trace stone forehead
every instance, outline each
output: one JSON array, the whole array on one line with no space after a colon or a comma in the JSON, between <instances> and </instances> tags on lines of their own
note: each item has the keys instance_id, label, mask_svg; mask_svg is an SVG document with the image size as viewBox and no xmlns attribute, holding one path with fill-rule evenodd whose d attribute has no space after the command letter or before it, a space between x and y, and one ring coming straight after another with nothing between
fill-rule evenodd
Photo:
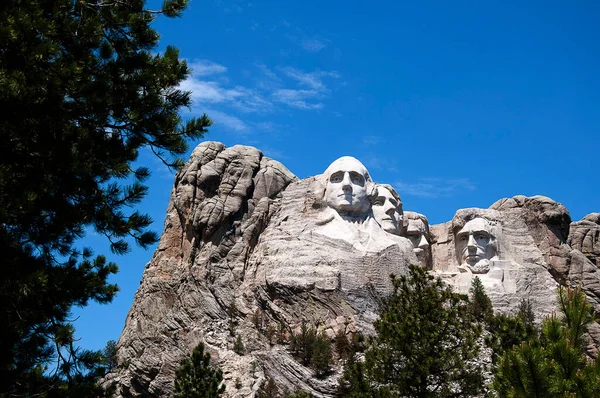
<instances>
[{"instance_id":1,"label":"stone forehead","mask_svg":"<svg viewBox=\"0 0 600 398\"><path fill-rule=\"evenodd\" d=\"M409 219L407 228L407 232L420 232L424 233L427 232L427 226L425 222L421 219Z\"/></svg>"},{"instance_id":2,"label":"stone forehead","mask_svg":"<svg viewBox=\"0 0 600 398\"><path fill-rule=\"evenodd\" d=\"M424 224L429 225L427 217L424 215L423 214L411 211L405 211L404 213L405 217L409 220L419 220L423 222Z\"/></svg>"},{"instance_id":3,"label":"stone forehead","mask_svg":"<svg viewBox=\"0 0 600 398\"><path fill-rule=\"evenodd\" d=\"M401 198L397 192L391 185L387 184L376 184L378 195L379 196L385 196L387 190L387 193L393 197L399 202L401 202Z\"/></svg>"},{"instance_id":4,"label":"stone forehead","mask_svg":"<svg viewBox=\"0 0 600 398\"><path fill-rule=\"evenodd\" d=\"M483 218L478 217L467 222L464 226L458 233L459 234L464 232L473 231L485 231L490 232L491 230L491 226L489 222Z\"/></svg>"},{"instance_id":5,"label":"stone forehead","mask_svg":"<svg viewBox=\"0 0 600 398\"><path fill-rule=\"evenodd\" d=\"M365 166L357 159L351 156L344 156L339 158L330 164L323 174L327 177L338 171L351 171L349 170L355 171L363 175L367 181L371 181L370 176Z\"/></svg>"}]
</instances>

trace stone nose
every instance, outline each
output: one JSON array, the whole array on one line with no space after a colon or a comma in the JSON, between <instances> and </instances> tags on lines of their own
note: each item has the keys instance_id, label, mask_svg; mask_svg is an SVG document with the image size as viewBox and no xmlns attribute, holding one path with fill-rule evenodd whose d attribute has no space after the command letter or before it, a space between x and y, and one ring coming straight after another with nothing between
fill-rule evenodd
<instances>
[{"instance_id":1,"label":"stone nose","mask_svg":"<svg viewBox=\"0 0 600 398\"><path fill-rule=\"evenodd\" d=\"M390 216L393 216L396 211L396 209L394 205L390 202L386 200L386 201L383 206L384 206L384 212Z\"/></svg>"},{"instance_id":2,"label":"stone nose","mask_svg":"<svg viewBox=\"0 0 600 398\"><path fill-rule=\"evenodd\" d=\"M345 174L344 172L344 176L342 180L342 188L345 189L351 189L351 181L350 174L346 172Z\"/></svg>"},{"instance_id":3,"label":"stone nose","mask_svg":"<svg viewBox=\"0 0 600 398\"><path fill-rule=\"evenodd\" d=\"M419 248L423 249L427 249L429 246L429 244L424 234L422 234L418 246Z\"/></svg>"},{"instance_id":4,"label":"stone nose","mask_svg":"<svg viewBox=\"0 0 600 398\"><path fill-rule=\"evenodd\" d=\"M477 244L473 234L469 234L468 243L467 242L467 247L471 249L471 248L473 249L477 247Z\"/></svg>"}]
</instances>

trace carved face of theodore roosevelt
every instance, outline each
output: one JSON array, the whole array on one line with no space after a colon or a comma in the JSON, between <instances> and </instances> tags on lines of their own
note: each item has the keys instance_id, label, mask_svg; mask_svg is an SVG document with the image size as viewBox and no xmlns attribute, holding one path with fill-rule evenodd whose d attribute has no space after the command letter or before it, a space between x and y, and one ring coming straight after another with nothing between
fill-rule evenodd
<instances>
[{"instance_id":1,"label":"carved face of theodore roosevelt","mask_svg":"<svg viewBox=\"0 0 600 398\"><path fill-rule=\"evenodd\" d=\"M326 180L325 200L328 206L336 210L341 214L358 215L366 213L369 209L371 205L368 196L372 182L367 170L362 163L353 157L345 156L338 159L331 164L324 173Z\"/></svg>"},{"instance_id":2,"label":"carved face of theodore roosevelt","mask_svg":"<svg viewBox=\"0 0 600 398\"><path fill-rule=\"evenodd\" d=\"M413 250L419 261L423 266L426 266L430 263L431 251L429 239L430 235L428 221L424 215L412 212L408 212L404 215L408 217L408 227L406 233L412 244L414 249Z\"/></svg>"}]
</instances>

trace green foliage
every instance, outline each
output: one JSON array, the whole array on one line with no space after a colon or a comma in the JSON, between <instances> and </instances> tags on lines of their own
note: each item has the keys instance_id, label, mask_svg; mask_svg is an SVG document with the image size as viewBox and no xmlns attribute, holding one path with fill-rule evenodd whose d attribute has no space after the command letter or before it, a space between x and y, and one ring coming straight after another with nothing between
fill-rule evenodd
<instances>
[{"instance_id":1,"label":"green foliage","mask_svg":"<svg viewBox=\"0 0 600 398\"><path fill-rule=\"evenodd\" d=\"M533 334L524 342L509 349L499 358L493 386L500 397L519 397L523 396L542 397L562 397L566 396L595 397L600 395L600 361L590 361L583 352L584 338L588 327L596 318L591 306L586 302L585 295L579 287L574 289L560 287L558 294L559 308L561 316L551 315L543 321L539 334ZM521 321L528 318L527 305L521 305Z\"/></svg>"},{"instance_id":2,"label":"green foliage","mask_svg":"<svg viewBox=\"0 0 600 398\"><path fill-rule=\"evenodd\" d=\"M348 397L361 398L384 396L381 392L372 388L370 378L364 362L357 359L356 353L352 353L349 357L344 366L344 371L337 388L336 396L342 398Z\"/></svg>"},{"instance_id":3,"label":"green foliage","mask_svg":"<svg viewBox=\"0 0 600 398\"><path fill-rule=\"evenodd\" d=\"M234 343L233 350L236 354L240 355L244 355L245 351L245 348L242 340L240 335L237 335L237 337Z\"/></svg>"},{"instance_id":4,"label":"green foliage","mask_svg":"<svg viewBox=\"0 0 600 398\"><path fill-rule=\"evenodd\" d=\"M210 363L210 354L204 352L204 346L201 342L193 351L191 355L182 361L180 369L177 369L175 383L175 398L210 398L217 397L224 393L225 387L222 383L222 373L219 369L215 369Z\"/></svg>"},{"instance_id":5,"label":"green foliage","mask_svg":"<svg viewBox=\"0 0 600 398\"><path fill-rule=\"evenodd\" d=\"M439 278L435 279L419 266L410 266L408 275L392 279L394 292L384 305L380 319L373 324L377 333L365 354L364 364L354 358L347 362L339 391L351 397L372 397L395 396L418 397L424 396L441 397L460 395L475 395L482 391L483 383L482 369L473 363L478 354L477 340L481 334L481 329L472 314L466 296L454 293Z\"/></svg>"},{"instance_id":6,"label":"green foliage","mask_svg":"<svg viewBox=\"0 0 600 398\"><path fill-rule=\"evenodd\" d=\"M317 378L322 378L327 375L330 370L330 364L333 358L332 354L331 343L328 337L323 332L316 335L312 345L312 354L310 360L311 367L315 370L315 374Z\"/></svg>"},{"instance_id":7,"label":"green foliage","mask_svg":"<svg viewBox=\"0 0 600 398\"><path fill-rule=\"evenodd\" d=\"M328 374L333 357L331 343L328 337L323 333L317 333L316 329L308 326L304 320L301 325L301 329L299 333L291 336L290 350L295 357L299 359L304 366L311 366L315 371L316 377L321 378Z\"/></svg>"},{"instance_id":8,"label":"green foliage","mask_svg":"<svg viewBox=\"0 0 600 398\"><path fill-rule=\"evenodd\" d=\"M264 383L259 392L258 395L259 398L276 398L281 396L280 391L275 382L273 378L269 377L265 383Z\"/></svg>"},{"instance_id":9,"label":"green foliage","mask_svg":"<svg viewBox=\"0 0 600 398\"><path fill-rule=\"evenodd\" d=\"M344 329L340 328L336 334L334 342L336 352L339 359L346 359L350 356L351 352L351 345L347 337Z\"/></svg>"},{"instance_id":10,"label":"green foliage","mask_svg":"<svg viewBox=\"0 0 600 398\"><path fill-rule=\"evenodd\" d=\"M300 359L300 362L305 366L309 366L311 361L313 350L313 345L315 341L317 334L314 328L309 328L306 322L302 321L300 333L292 336L291 340L290 349L295 356Z\"/></svg>"},{"instance_id":11,"label":"green foliage","mask_svg":"<svg viewBox=\"0 0 600 398\"><path fill-rule=\"evenodd\" d=\"M235 301L233 301L227 309L228 321L228 328L230 336L235 336L235 329L237 325L237 318L240 314L240 312L235 303Z\"/></svg>"},{"instance_id":12,"label":"green foliage","mask_svg":"<svg viewBox=\"0 0 600 398\"><path fill-rule=\"evenodd\" d=\"M486 338L486 344L493 349L493 363L496 364L498 359L508 350L514 346L518 346L522 343L538 337L538 332L534 323L534 315L531 306L531 300L522 299L517 315L495 314L487 320L487 329L490 333Z\"/></svg>"},{"instance_id":13,"label":"green foliage","mask_svg":"<svg viewBox=\"0 0 600 398\"><path fill-rule=\"evenodd\" d=\"M472 313L479 322L488 321L493 315L493 309L492 304L490 299L485 292L483 285L480 279L477 276L473 278L471 286L469 291L470 295L470 299L469 303Z\"/></svg>"},{"instance_id":14,"label":"green foliage","mask_svg":"<svg viewBox=\"0 0 600 398\"><path fill-rule=\"evenodd\" d=\"M177 87L190 73L174 47L167 47L162 55L157 52L159 34L150 26L157 15L180 16L188 0L166 0L161 11L146 10L144 1L31 0L5 0L0 8L0 107L2 114L0 121L0 249L3 263L0 274L0 395L28 396L74 392L78 383L92 378L98 370L92 363L103 355L75 348L70 316L72 306L84 306L90 301L109 303L119 289L107 279L117 271L117 265L86 249L76 249L76 241L90 229L108 238L112 252L122 254L129 252L128 238L145 248L157 241L157 235L147 229L153 220L134 209L148 192L144 182L151 173L147 167L134 164L145 147L173 168L183 164L178 157L186 152L188 140L201 138L211 122L207 115L184 122L179 115L180 108L190 106L190 95Z\"/></svg>"},{"instance_id":15,"label":"green foliage","mask_svg":"<svg viewBox=\"0 0 600 398\"><path fill-rule=\"evenodd\" d=\"M106 344L105 348L102 351L102 353L107 370L110 371L117 367L117 357L116 359L117 345L115 340L109 340Z\"/></svg>"}]
</instances>

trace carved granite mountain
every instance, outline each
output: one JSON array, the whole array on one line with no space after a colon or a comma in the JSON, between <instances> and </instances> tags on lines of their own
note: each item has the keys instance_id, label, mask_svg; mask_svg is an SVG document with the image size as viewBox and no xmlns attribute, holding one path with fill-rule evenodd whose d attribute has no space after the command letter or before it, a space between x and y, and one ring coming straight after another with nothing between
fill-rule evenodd
<instances>
[{"instance_id":1,"label":"carved granite mountain","mask_svg":"<svg viewBox=\"0 0 600 398\"><path fill-rule=\"evenodd\" d=\"M391 292L390 274L404 274L409 263L422 263L460 290L466 290L474 274L482 279L497 311L513 311L523 297L535 300L538 318L554 310L554 291L559 283L581 282L595 307L600 310L600 277L593 261L598 255L597 219L583 219L569 236L570 216L563 206L545 197L501 199L488 209L460 209L452 221L429 227L425 216L412 213L404 219L400 197L390 186L375 184L363 164L347 156L334 161L322 175L299 180L278 162L268 158L255 148L243 146L226 147L213 141L200 144L175 179L161 241L146 269L118 343L118 369L104 380L105 386L116 385L116 397L172 395L174 374L181 360L202 340L217 365L223 370L227 396L254 396L268 377L282 388L307 390L317 396L334 397L340 366L327 379L315 379L312 370L301 365L289 352L286 342L270 344L265 335L266 327L284 325L284 341L306 321L333 339L340 329L349 335L360 331L371 334L381 300ZM233 346L238 334L246 346L244 356L234 352ZM589 350L593 354L599 340L591 340Z\"/></svg>"}]
</instances>

